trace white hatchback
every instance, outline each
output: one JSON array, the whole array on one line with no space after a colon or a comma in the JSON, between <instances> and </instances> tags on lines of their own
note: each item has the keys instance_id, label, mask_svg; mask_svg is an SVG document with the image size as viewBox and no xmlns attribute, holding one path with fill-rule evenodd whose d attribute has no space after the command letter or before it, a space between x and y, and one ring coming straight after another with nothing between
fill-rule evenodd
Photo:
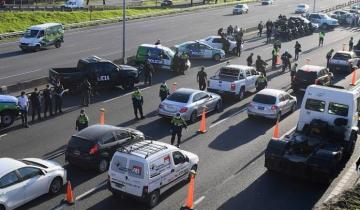
<instances>
[{"instance_id":1,"label":"white hatchback","mask_svg":"<svg viewBox=\"0 0 360 210\"><path fill-rule=\"evenodd\" d=\"M14 209L46 193L52 194L56 194L60 192L67 179L67 174L65 169L57 163L53 161L34 158L29 158L20 160L16 160L11 158L0 158L0 209L5 210Z\"/></svg>"},{"instance_id":2,"label":"white hatchback","mask_svg":"<svg viewBox=\"0 0 360 210\"><path fill-rule=\"evenodd\" d=\"M309 10L309 5L305 4L298 4L295 9L295 13L298 14L307 13Z\"/></svg>"}]
</instances>

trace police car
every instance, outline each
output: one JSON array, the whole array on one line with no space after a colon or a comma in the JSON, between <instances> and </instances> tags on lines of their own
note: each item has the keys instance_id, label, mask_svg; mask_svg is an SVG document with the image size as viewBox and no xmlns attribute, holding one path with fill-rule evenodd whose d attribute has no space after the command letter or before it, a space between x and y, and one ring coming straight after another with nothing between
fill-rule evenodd
<instances>
[{"instance_id":1,"label":"police car","mask_svg":"<svg viewBox=\"0 0 360 210\"><path fill-rule=\"evenodd\" d=\"M224 50L219 49L212 47L209 45L205 43L198 41L189 41L176 46L174 47L179 50L179 54L184 52L188 55L190 59L212 59L216 61L221 61L221 59L225 58L225 54Z\"/></svg>"},{"instance_id":2,"label":"police car","mask_svg":"<svg viewBox=\"0 0 360 210\"><path fill-rule=\"evenodd\" d=\"M203 39L201 39L200 42L204 43L214 48L221 49L223 48L223 43L220 36L210 36ZM230 42L229 51L231 51L235 55L237 50L236 41L228 39L229 44ZM242 47L243 49L243 46Z\"/></svg>"}]
</instances>

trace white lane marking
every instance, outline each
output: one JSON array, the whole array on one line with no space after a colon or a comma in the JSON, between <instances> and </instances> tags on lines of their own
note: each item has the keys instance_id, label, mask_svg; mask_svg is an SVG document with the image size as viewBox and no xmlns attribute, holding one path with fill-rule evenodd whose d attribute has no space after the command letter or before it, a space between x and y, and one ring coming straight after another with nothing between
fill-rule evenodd
<instances>
[{"instance_id":1,"label":"white lane marking","mask_svg":"<svg viewBox=\"0 0 360 210\"><path fill-rule=\"evenodd\" d=\"M18 74L7 76L5 77L1 77L0 80L7 79L13 77L21 76L24 75L40 71L43 69L37 69L35 70L34 70Z\"/></svg>"},{"instance_id":2,"label":"white lane marking","mask_svg":"<svg viewBox=\"0 0 360 210\"><path fill-rule=\"evenodd\" d=\"M222 123L238 114L243 112L247 110L247 108L244 108L231 115L230 116L223 119L213 124L208 128L210 128L214 127Z\"/></svg>"},{"instance_id":3,"label":"white lane marking","mask_svg":"<svg viewBox=\"0 0 360 210\"><path fill-rule=\"evenodd\" d=\"M107 100L102 102L103 103L111 102L111 101L124 97L129 95L133 93L134 92L130 92L128 93L127 93L123 95L110 99ZM139 89L142 91L150 88L154 86L150 86L142 89Z\"/></svg>"},{"instance_id":4,"label":"white lane marking","mask_svg":"<svg viewBox=\"0 0 360 210\"><path fill-rule=\"evenodd\" d=\"M1 136L0 134L0 138L4 137L8 134L2 134Z\"/></svg>"},{"instance_id":5,"label":"white lane marking","mask_svg":"<svg viewBox=\"0 0 360 210\"><path fill-rule=\"evenodd\" d=\"M194 206L196 206L197 205L205 199L205 196L202 196L194 202Z\"/></svg>"},{"instance_id":6,"label":"white lane marking","mask_svg":"<svg viewBox=\"0 0 360 210\"><path fill-rule=\"evenodd\" d=\"M94 192L107 184L107 183L106 179L104 182L103 180L103 183L98 184L98 185L93 188L92 188L84 193L80 195L75 198L76 201L80 200L84 197Z\"/></svg>"},{"instance_id":7,"label":"white lane marking","mask_svg":"<svg viewBox=\"0 0 360 210\"><path fill-rule=\"evenodd\" d=\"M46 159L51 160L56 158L65 154L65 150L61 151L55 154L53 154L47 157Z\"/></svg>"}]
</instances>

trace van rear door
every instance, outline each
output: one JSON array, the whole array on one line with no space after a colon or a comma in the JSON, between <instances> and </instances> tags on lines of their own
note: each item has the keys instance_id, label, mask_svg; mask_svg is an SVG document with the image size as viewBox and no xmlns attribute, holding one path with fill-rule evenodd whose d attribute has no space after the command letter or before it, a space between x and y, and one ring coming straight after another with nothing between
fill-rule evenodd
<instances>
[{"instance_id":1,"label":"van rear door","mask_svg":"<svg viewBox=\"0 0 360 210\"><path fill-rule=\"evenodd\" d=\"M127 164L128 160L127 157L115 153L115 154L112 159L109 171L110 181L111 188L124 192L127 192L127 186L125 182L127 174Z\"/></svg>"},{"instance_id":2,"label":"van rear door","mask_svg":"<svg viewBox=\"0 0 360 210\"><path fill-rule=\"evenodd\" d=\"M126 177L125 175L126 189L127 193L140 197L142 196L144 185L144 180L146 180L146 176L148 176L147 169L146 171L147 164L145 164L145 162L134 159L129 159L128 162L128 172Z\"/></svg>"}]
</instances>

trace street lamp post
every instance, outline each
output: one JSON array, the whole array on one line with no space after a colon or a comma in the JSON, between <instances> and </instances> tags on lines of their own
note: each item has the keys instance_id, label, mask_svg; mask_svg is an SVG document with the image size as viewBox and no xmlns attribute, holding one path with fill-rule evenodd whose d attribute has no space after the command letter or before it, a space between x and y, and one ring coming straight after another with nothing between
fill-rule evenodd
<instances>
[{"instance_id":1,"label":"street lamp post","mask_svg":"<svg viewBox=\"0 0 360 210\"><path fill-rule=\"evenodd\" d=\"M314 0L313 5L313 12L315 12L316 2L316 0Z\"/></svg>"},{"instance_id":2,"label":"street lamp post","mask_svg":"<svg viewBox=\"0 0 360 210\"><path fill-rule=\"evenodd\" d=\"M123 60L123 64L126 64L126 60L125 45L125 32L126 28L125 30L126 20L126 0L123 0L123 22L122 20L123 24L123 44L122 48L123 46L122 52L123 50L122 56Z\"/></svg>"}]
</instances>

